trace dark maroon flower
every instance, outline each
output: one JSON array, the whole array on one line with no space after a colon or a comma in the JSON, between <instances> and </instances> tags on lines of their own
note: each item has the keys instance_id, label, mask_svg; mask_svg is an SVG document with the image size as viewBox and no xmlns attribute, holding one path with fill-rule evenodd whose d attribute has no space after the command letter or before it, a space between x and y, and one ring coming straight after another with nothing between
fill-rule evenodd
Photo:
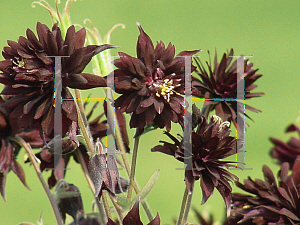
<instances>
[{"instance_id":1,"label":"dark maroon flower","mask_svg":"<svg viewBox=\"0 0 300 225\"><path fill-rule=\"evenodd\" d=\"M19 120L18 122L21 127L37 126L42 128L43 132L49 137L53 136L54 121L54 58L50 56L70 56L62 58L62 99L69 99L73 98L68 88L86 89L106 86L106 82L102 77L82 72L93 56L106 49L114 47L110 45L104 45L100 46L94 45L84 46L85 37L86 33L84 28L76 32L74 26L70 26L67 31L65 40L61 37L61 32L57 24L53 25L51 32L45 24L37 23L37 31L38 39L29 28L26 32L27 38L20 36L18 42L8 41L9 47L4 47L3 54L5 60L0 62L0 69L3 73L0 74L0 82L6 86L0 94L13 96L2 106L13 110L10 116L11 121ZM77 121L77 115L74 101L62 100L63 137L69 131L73 121Z\"/></svg>"},{"instance_id":2,"label":"dark maroon flower","mask_svg":"<svg viewBox=\"0 0 300 225\"><path fill-rule=\"evenodd\" d=\"M122 222L123 225L143 225L143 224L140 219L139 210L139 202L136 202L132 209L131 209L125 217ZM146 224L149 225L160 225L160 218L158 214L158 212L156 216L150 223ZM108 223L105 225L119 225L119 223L118 222L114 222L110 219L108 219Z\"/></svg>"},{"instance_id":3,"label":"dark maroon flower","mask_svg":"<svg viewBox=\"0 0 300 225\"><path fill-rule=\"evenodd\" d=\"M66 215L66 214L70 215L73 219L75 223L76 225L77 223L77 214L80 212L82 214L84 213L82 200L81 195L79 189L75 185L66 183L63 179L58 184L55 191L54 195L56 199L63 220L65 223Z\"/></svg>"},{"instance_id":4,"label":"dark maroon flower","mask_svg":"<svg viewBox=\"0 0 300 225\"><path fill-rule=\"evenodd\" d=\"M166 127L167 131L170 131L171 125L171 121L175 123L179 122L183 123L184 108L184 98L180 95L184 93L184 76L185 60L183 56L191 56L200 50L180 52L174 59L175 52L175 48L170 42L166 49L163 42L158 42L155 48L151 40L138 23L140 33L137 44L137 58L131 56L123 52L119 52L120 59L115 60L114 64L118 68L114 71L115 91L121 95L115 102L115 106L120 108L122 112L131 113L130 128L137 128L137 135L142 133L145 126L153 123L160 128ZM191 70L195 70L194 65Z\"/></svg>"},{"instance_id":5,"label":"dark maroon flower","mask_svg":"<svg viewBox=\"0 0 300 225\"><path fill-rule=\"evenodd\" d=\"M6 102L0 96L0 193L5 201L5 187L7 175L11 170L16 174L25 187L29 188L26 183L25 178L25 174L20 164L15 160L18 154L21 147L15 142L10 139L13 137L12 133L17 133L21 137L27 142L34 146L42 146L42 141L39 135L39 130L15 130L15 127L11 126L9 122L9 117L10 111L1 106Z\"/></svg>"},{"instance_id":6,"label":"dark maroon flower","mask_svg":"<svg viewBox=\"0 0 300 225\"><path fill-rule=\"evenodd\" d=\"M195 60L198 66L196 73L201 78L194 77L192 82L193 88L193 95L201 98L205 98L204 106L209 105L213 106L211 110L215 109L217 115L221 117L223 121L233 122L237 128L236 118L240 116L241 122L244 115L237 114L237 111L244 111L236 101L220 101L220 99L228 98L235 99L237 98L237 61L232 62L234 54L233 49L231 49L229 54L224 53L220 63L218 63L217 54L215 54L215 59L213 65L207 62L208 70L206 70L198 57ZM258 86L253 83L262 76L256 73L259 69L253 70L253 63L249 63L247 58L244 62L245 99L262 96L265 93L252 93L252 91ZM246 104L245 108L254 112L261 112L261 111ZM241 133L242 129L238 127L238 128ZM249 117L245 112L245 116Z\"/></svg>"},{"instance_id":7,"label":"dark maroon flower","mask_svg":"<svg viewBox=\"0 0 300 225\"><path fill-rule=\"evenodd\" d=\"M11 142L7 139L2 139L1 137L1 141L0 146L1 144L0 153L0 192L4 200L6 201L5 192L5 187L7 175L11 170L17 175L20 180L24 185L24 186L30 190L26 183L24 170L23 170L21 166L16 160L16 156L19 150L20 150L20 146L17 144L13 142Z\"/></svg>"},{"instance_id":8,"label":"dark maroon flower","mask_svg":"<svg viewBox=\"0 0 300 225\"><path fill-rule=\"evenodd\" d=\"M230 132L228 122L221 123L221 118L211 117L209 121L202 115L200 121L197 127L196 131L192 131L192 152L185 147L183 140L178 140L173 136L166 132L166 134L175 142L172 144L167 142L161 141L165 145L153 147L152 151L158 151L173 156L178 160L182 162L191 162L191 169L185 169L185 183L188 190L192 193L194 181L201 179L200 184L202 191L203 197L201 205L202 203L203 205L212 194L215 187L220 192L225 202L228 214L230 210L231 192L232 190L228 181L234 180L238 180L238 177L227 171L225 168L237 166L229 164L232 163L237 163L230 161L222 161L220 160L239 152L240 146L237 147L237 142L236 138L229 136Z\"/></svg>"},{"instance_id":9,"label":"dark maroon flower","mask_svg":"<svg viewBox=\"0 0 300 225\"><path fill-rule=\"evenodd\" d=\"M236 181L236 185L243 190L250 194L232 194L232 207L230 219L237 221L241 224L269 224L267 225L276 224L300 224L300 156L298 156L294 164L291 175L289 175L289 164L286 162L281 165L281 169L278 174L279 183L277 183L273 174L269 167L263 166L264 181L259 179L253 180L250 177L244 181L244 185Z\"/></svg>"},{"instance_id":10,"label":"dark maroon flower","mask_svg":"<svg viewBox=\"0 0 300 225\"><path fill-rule=\"evenodd\" d=\"M277 159L279 164L281 164L285 162L288 162L291 170L293 168L294 162L298 155L300 155L300 139L295 137L292 137L287 143L275 138L270 138L271 142L276 146L271 149L270 155L274 158ZM300 128L295 125L291 125L287 128L286 132L288 132L297 131L300 136Z\"/></svg>"}]
</instances>

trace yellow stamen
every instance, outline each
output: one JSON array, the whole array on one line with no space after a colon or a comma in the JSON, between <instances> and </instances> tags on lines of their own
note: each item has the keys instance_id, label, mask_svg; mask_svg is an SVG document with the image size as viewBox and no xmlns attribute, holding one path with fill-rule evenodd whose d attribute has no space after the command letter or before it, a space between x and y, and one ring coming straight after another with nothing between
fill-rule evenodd
<instances>
[{"instance_id":1,"label":"yellow stamen","mask_svg":"<svg viewBox=\"0 0 300 225\"><path fill-rule=\"evenodd\" d=\"M174 85L173 84L173 80L168 79L164 79L164 83L159 85L158 87L160 88L160 93L158 93L157 91L156 96L159 97L162 95L162 96L166 96L166 99L168 103L170 100L170 96L175 93L176 95L180 95L179 93L174 90L176 88L180 86L180 84Z\"/></svg>"},{"instance_id":2,"label":"yellow stamen","mask_svg":"<svg viewBox=\"0 0 300 225\"><path fill-rule=\"evenodd\" d=\"M25 68L25 63L22 58L20 59L15 59L18 61L14 62L16 61L12 61L14 65L15 65L19 68Z\"/></svg>"}]
</instances>

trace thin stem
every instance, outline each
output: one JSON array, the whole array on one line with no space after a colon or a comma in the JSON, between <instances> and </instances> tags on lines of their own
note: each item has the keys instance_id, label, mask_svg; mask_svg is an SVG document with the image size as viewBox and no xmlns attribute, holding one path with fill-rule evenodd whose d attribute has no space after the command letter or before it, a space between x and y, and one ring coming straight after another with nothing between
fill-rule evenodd
<instances>
[{"instance_id":1,"label":"thin stem","mask_svg":"<svg viewBox=\"0 0 300 225\"><path fill-rule=\"evenodd\" d=\"M83 119L84 124L87 128L88 126L88 121L85 115L84 104L83 106L82 97L80 91L77 89L75 89L75 91L76 101L77 101L80 113Z\"/></svg>"},{"instance_id":2,"label":"thin stem","mask_svg":"<svg viewBox=\"0 0 300 225\"><path fill-rule=\"evenodd\" d=\"M108 218L112 219L112 214L111 216L110 208L108 202L107 196L107 192L106 190L102 190L102 199L105 211Z\"/></svg>"},{"instance_id":3,"label":"thin stem","mask_svg":"<svg viewBox=\"0 0 300 225\"><path fill-rule=\"evenodd\" d=\"M106 225L107 217L102 203L97 199L96 204L97 204L97 208L99 209L100 216L99 216L100 218L99 223L100 221L100 225Z\"/></svg>"},{"instance_id":4,"label":"thin stem","mask_svg":"<svg viewBox=\"0 0 300 225\"><path fill-rule=\"evenodd\" d=\"M152 214L151 210L146 200L145 199L141 201L141 203L145 212L147 216L149 221L152 221L154 218ZM134 190L136 191L134 192L139 193L139 188L136 186L134 186L134 188L136 187L138 188Z\"/></svg>"},{"instance_id":5,"label":"thin stem","mask_svg":"<svg viewBox=\"0 0 300 225\"><path fill-rule=\"evenodd\" d=\"M191 206L192 199L193 193L194 192L190 193L189 193L187 201L185 210L183 220L183 224L185 224L187 220L188 216Z\"/></svg>"},{"instance_id":6,"label":"thin stem","mask_svg":"<svg viewBox=\"0 0 300 225\"><path fill-rule=\"evenodd\" d=\"M119 206L116 202L111 195L109 195L110 199L114 206L118 214L120 221L121 222L122 222L124 218L123 215L122 211L122 207Z\"/></svg>"},{"instance_id":7,"label":"thin stem","mask_svg":"<svg viewBox=\"0 0 300 225\"><path fill-rule=\"evenodd\" d=\"M75 153L80 164L85 177L90 188L92 192L95 199L96 204L99 212L99 215L100 221L102 225L106 224L105 221L105 215L106 217L104 210L103 212L103 208L101 205L97 196L95 196L95 190L94 185L90 177L88 169L86 166L84 159L79 149L77 148L75 151Z\"/></svg>"},{"instance_id":8,"label":"thin stem","mask_svg":"<svg viewBox=\"0 0 300 225\"><path fill-rule=\"evenodd\" d=\"M182 225L183 223L184 214L187 202L189 192L187 188L185 186L185 189L183 197L181 206L179 215L176 225Z\"/></svg>"},{"instance_id":9,"label":"thin stem","mask_svg":"<svg viewBox=\"0 0 300 225\"><path fill-rule=\"evenodd\" d=\"M96 154L95 153L93 144L88 126L87 120L85 115L83 106L82 101L79 101L75 100L74 102L75 104L78 116L78 123L81 131L85 140L87 147L88 153L90 153L92 155ZM75 92L76 99L81 99L80 91L76 89ZM81 110L82 110L84 111L82 112ZM87 126L85 124L86 122ZM83 108L81 109L79 108Z\"/></svg>"},{"instance_id":10,"label":"thin stem","mask_svg":"<svg viewBox=\"0 0 300 225\"><path fill-rule=\"evenodd\" d=\"M25 142L22 138L17 135L13 138L12 139L23 147L27 153L31 162L40 181L45 191L50 202L52 208L55 215L56 220L58 225L63 225L61 215L57 204L55 199L51 193L49 188L43 177L41 173L41 171L36 161L35 157L29 144Z\"/></svg>"},{"instance_id":11,"label":"thin stem","mask_svg":"<svg viewBox=\"0 0 300 225\"><path fill-rule=\"evenodd\" d=\"M126 149L122 139L122 137L118 122L119 121L115 120L115 135L118 146L123 154L121 154L121 156L125 166L125 170L126 170L128 176L130 176L130 170L129 161L128 161ZM145 212L150 222L151 221L154 219L149 206L145 199L141 201L141 202ZM139 193L139 188L135 181L134 180L133 185L134 189L136 193ZM110 113L109 111L108 113Z\"/></svg>"},{"instance_id":12,"label":"thin stem","mask_svg":"<svg viewBox=\"0 0 300 225\"><path fill-rule=\"evenodd\" d=\"M133 152L131 168L130 177L130 182L128 192L127 198L130 200L131 200L133 186L135 173L136 167L137 158L137 154L139 142L140 136L137 136L135 139Z\"/></svg>"}]
</instances>

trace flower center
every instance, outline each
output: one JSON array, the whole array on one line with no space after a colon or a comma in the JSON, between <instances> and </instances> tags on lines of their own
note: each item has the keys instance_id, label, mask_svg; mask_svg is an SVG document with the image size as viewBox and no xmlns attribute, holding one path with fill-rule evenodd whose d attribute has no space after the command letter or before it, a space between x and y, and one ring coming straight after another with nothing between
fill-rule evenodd
<instances>
[{"instance_id":1,"label":"flower center","mask_svg":"<svg viewBox=\"0 0 300 225\"><path fill-rule=\"evenodd\" d=\"M26 69L25 68L25 63L21 57L21 59L17 58L14 59L16 60L12 60L13 64L18 68ZM14 67L13 67L14 69L16 68Z\"/></svg>"},{"instance_id":2,"label":"flower center","mask_svg":"<svg viewBox=\"0 0 300 225\"><path fill-rule=\"evenodd\" d=\"M173 89L178 88L181 84L174 85L172 79L166 79L165 78L164 83L157 85L159 84L153 85L157 87L158 87L158 91L156 92L156 96L158 97L162 96L168 103L170 100L170 96L174 94L179 95L181 95Z\"/></svg>"}]
</instances>

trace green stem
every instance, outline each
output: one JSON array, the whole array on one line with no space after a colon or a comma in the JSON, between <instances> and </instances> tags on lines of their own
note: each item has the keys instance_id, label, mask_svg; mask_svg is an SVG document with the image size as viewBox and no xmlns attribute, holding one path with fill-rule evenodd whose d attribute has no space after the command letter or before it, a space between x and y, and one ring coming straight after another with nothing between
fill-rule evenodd
<instances>
[{"instance_id":1,"label":"green stem","mask_svg":"<svg viewBox=\"0 0 300 225\"><path fill-rule=\"evenodd\" d=\"M176 225L180 225L184 224L181 222L183 222L184 214L186 206L189 193L188 189L185 186L185 189L183 197L181 206L179 215Z\"/></svg>"},{"instance_id":2,"label":"green stem","mask_svg":"<svg viewBox=\"0 0 300 225\"><path fill-rule=\"evenodd\" d=\"M100 199L97 199L96 203L97 205L97 207L99 210L100 215L99 213L100 221L99 219L100 225L106 225L106 222L105 222L107 219L105 211L103 205L99 200Z\"/></svg>"},{"instance_id":3,"label":"green stem","mask_svg":"<svg viewBox=\"0 0 300 225\"><path fill-rule=\"evenodd\" d=\"M80 91L77 89L75 89L75 92L76 100L78 104L79 110L85 126L88 127L89 123L88 125L88 121L85 115L84 104L83 106L82 97Z\"/></svg>"},{"instance_id":4,"label":"green stem","mask_svg":"<svg viewBox=\"0 0 300 225\"><path fill-rule=\"evenodd\" d=\"M135 173L136 167L137 158L137 154L139 142L140 136L137 136L135 139L134 143L134 147L133 152L131 168L130 177L130 182L128 192L127 198L130 200L131 200L133 186Z\"/></svg>"},{"instance_id":5,"label":"green stem","mask_svg":"<svg viewBox=\"0 0 300 225\"><path fill-rule=\"evenodd\" d=\"M185 210L183 220L183 224L185 224L187 220L188 216L191 206L192 199L193 193L194 192L190 193L189 193L187 201Z\"/></svg>"},{"instance_id":6,"label":"green stem","mask_svg":"<svg viewBox=\"0 0 300 225\"><path fill-rule=\"evenodd\" d=\"M130 168L126 150L122 137L118 122L119 121L115 120L115 133L116 141L122 153L121 156L125 166L125 170L126 170L128 176L130 176ZM141 203L147 216L150 222L151 221L154 219L149 206L145 199L141 201ZM133 185L134 189L136 193L139 193L140 190L138 186L134 180ZM110 113L109 111L108 113ZM116 116L115 117L116 119Z\"/></svg>"},{"instance_id":7,"label":"green stem","mask_svg":"<svg viewBox=\"0 0 300 225\"><path fill-rule=\"evenodd\" d=\"M85 177L90 188L92 192L99 212L99 216L101 224L103 225L105 224L105 220L104 219L106 215L105 214L102 209L103 207L101 205L97 196L95 196L95 190L94 185L90 177L88 169L86 166L84 159L79 149L77 148L75 151L75 153L80 164Z\"/></svg>"},{"instance_id":8,"label":"green stem","mask_svg":"<svg viewBox=\"0 0 300 225\"><path fill-rule=\"evenodd\" d=\"M27 153L31 162L40 181L46 193L52 207L58 225L63 225L61 215L57 204L55 199L51 193L49 188L43 177L41 173L41 171L36 161L36 159L29 144L25 142L22 138L17 135L14 139L13 137L12 139L23 147Z\"/></svg>"},{"instance_id":9,"label":"green stem","mask_svg":"<svg viewBox=\"0 0 300 225\"><path fill-rule=\"evenodd\" d=\"M109 205L107 197L107 192L106 190L102 190L102 200L106 214L109 219L112 219L112 215L111 214Z\"/></svg>"},{"instance_id":10,"label":"green stem","mask_svg":"<svg viewBox=\"0 0 300 225\"><path fill-rule=\"evenodd\" d=\"M77 99L81 99L81 96L79 90L75 90L75 92L76 100L74 101L76 108L78 116L78 123L81 131L85 140L87 147L86 145L89 154L92 155L96 154L95 153L93 144L90 132L89 131L88 124L86 127L85 124L87 120L85 115L83 106L82 101L77 101ZM83 110L83 114L82 112L81 107ZM83 119L84 118L86 119Z\"/></svg>"},{"instance_id":11,"label":"green stem","mask_svg":"<svg viewBox=\"0 0 300 225\"><path fill-rule=\"evenodd\" d=\"M120 222L122 222L124 218L123 216L122 209L116 202L111 195L109 195L110 199L114 206L118 214Z\"/></svg>"}]
</instances>

